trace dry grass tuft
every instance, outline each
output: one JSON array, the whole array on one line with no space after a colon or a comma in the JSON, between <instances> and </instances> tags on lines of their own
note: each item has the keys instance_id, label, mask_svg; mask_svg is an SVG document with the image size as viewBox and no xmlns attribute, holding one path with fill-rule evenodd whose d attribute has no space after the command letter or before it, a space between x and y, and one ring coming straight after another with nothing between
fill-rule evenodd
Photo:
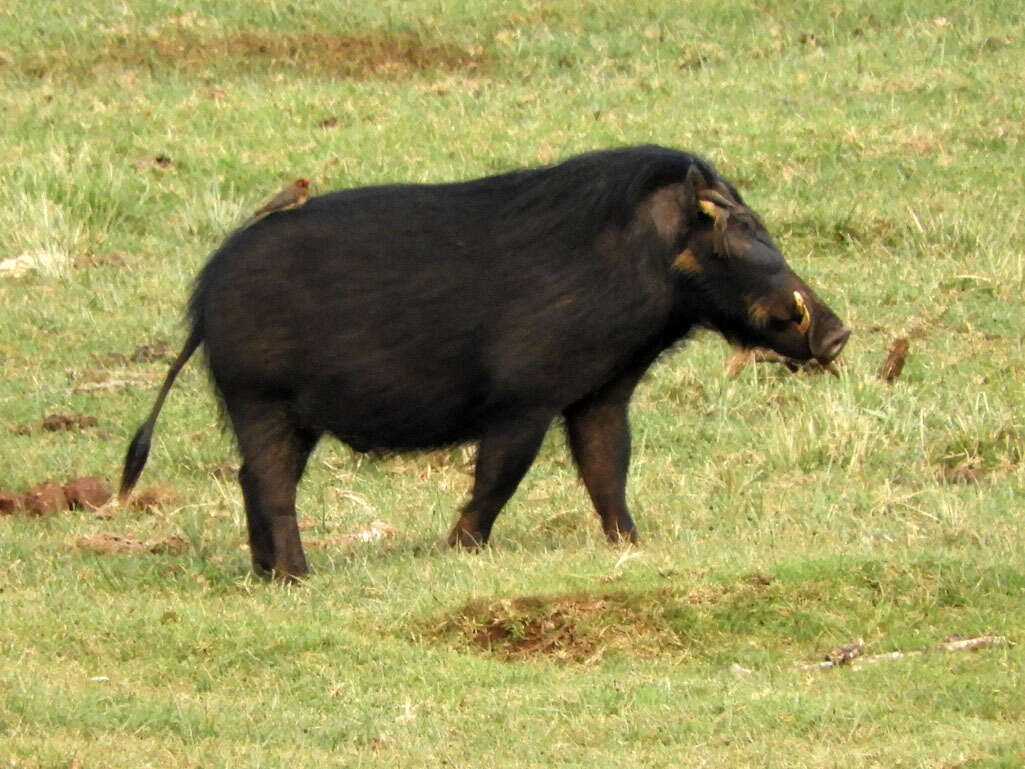
<instances>
[{"instance_id":1,"label":"dry grass tuft","mask_svg":"<svg viewBox=\"0 0 1025 769\"><path fill-rule=\"evenodd\" d=\"M142 553L179 555L185 552L188 546L187 541L179 535L170 535L166 537L142 541L129 536L103 532L96 534L79 537L74 545L77 550L91 552L102 555L117 554L131 554Z\"/></svg>"}]
</instances>

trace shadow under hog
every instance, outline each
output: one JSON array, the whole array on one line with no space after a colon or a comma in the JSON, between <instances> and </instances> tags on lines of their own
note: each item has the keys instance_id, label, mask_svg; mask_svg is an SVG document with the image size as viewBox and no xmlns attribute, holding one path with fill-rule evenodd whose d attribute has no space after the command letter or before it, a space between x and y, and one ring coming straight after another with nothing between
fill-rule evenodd
<instances>
[{"instance_id":1,"label":"shadow under hog","mask_svg":"<svg viewBox=\"0 0 1025 769\"><path fill-rule=\"evenodd\" d=\"M449 536L449 544L472 548L487 542L496 517L535 458L550 423L562 414L574 460L609 540L634 540L637 532L624 498L630 447L628 405L637 382L658 356L700 326L715 330L737 346L769 348L790 359L829 362L839 354L851 332L789 267L763 226L732 185L696 156L654 145L587 153L555 165L452 184L378 186L332 192L233 232L201 270L189 306L191 332L126 455L120 495L129 495L146 462L155 421L178 371L201 344L243 458L240 476L254 567L287 580L308 574L295 512L296 489L312 449L326 432L358 451L402 452L477 441L475 476L471 495Z\"/></svg>"}]
</instances>

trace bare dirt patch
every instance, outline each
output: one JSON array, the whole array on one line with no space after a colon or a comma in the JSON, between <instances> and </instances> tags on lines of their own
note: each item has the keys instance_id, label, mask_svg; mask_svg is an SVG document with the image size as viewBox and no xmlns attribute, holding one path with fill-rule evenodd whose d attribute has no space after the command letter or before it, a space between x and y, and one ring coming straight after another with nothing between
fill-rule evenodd
<instances>
[{"instance_id":1,"label":"bare dirt patch","mask_svg":"<svg viewBox=\"0 0 1025 769\"><path fill-rule=\"evenodd\" d=\"M528 597L472 602L442 618L429 632L436 636L466 642L479 650L506 660L522 660L541 658L579 664L591 664L600 660L607 652L617 650L636 656L651 656L673 649L683 653L682 641L663 619L664 608L673 603L668 593L656 591L644 594L613 593L603 594L580 594L551 597Z\"/></svg>"},{"instance_id":2,"label":"bare dirt patch","mask_svg":"<svg viewBox=\"0 0 1025 769\"><path fill-rule=\"evenodd\" d=\"M267 30L249 29L222 32L183 25L167 24L147 31L111 34L100 49L88 51L42 50L25 56L12 63L25 75L40 77L61 74L83 77L124 70L178 71L229 70L235 73L262 71L312 73L347 79L382 78L429 70L457 71L478 70L486 65L483 50L469 51L445 42L428 42L413 34L381 35L353 35L319 32L290 33Z\"/></svg>"},{"instance_id":3,"label":"bare dirt patch","mask_svg":"<svg viewBox=\"0 0 1025 769\"><path fill-rule=\"evenodd\" d=\"M152 539L143 541L127 535L120 535L107 532L103 532L93 535L82 536L76 540L75 545L76 550L96 553L101 555L146 553L179 555L187 551L188 543L181 535L172 535L162 538Z\"/></svg>"}]
</instances>

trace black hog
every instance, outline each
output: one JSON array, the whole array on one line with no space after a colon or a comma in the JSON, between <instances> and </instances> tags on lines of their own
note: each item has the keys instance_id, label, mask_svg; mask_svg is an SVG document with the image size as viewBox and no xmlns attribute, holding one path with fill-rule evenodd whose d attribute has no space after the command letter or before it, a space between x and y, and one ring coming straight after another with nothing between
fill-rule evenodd
<instances>
[{"instance_id":1,"label":"black hog","mask_svg":"<svg viewBox=\"0 0 1025 769\"><path fill-rule=\"evenodd\" d=\"M450 544L474 548L488 541L493 523L532 462L553 419L564 416L571 452L608 538L634 540L637 533L624 498L630 449L627 407L638 380L659 355L700 326L716 330L737 346L768 347L791 359L830 362L847 342L848 328L788 266L765 229L734 188L694 155L651 145L586 154L553 166L453 184L384 186L336 191L237 231L213 254L199 276L190 302L191 333L127 454L120 494L129 494L146 461L155 420L178 371L201 344L242 455L241 482L254 567L288 579L304 576L307 568L296 522L295 495L308 455L325 432L359 451L402 451L478 442L473 491L449 537Z\"/></svg>"}]
</instances>

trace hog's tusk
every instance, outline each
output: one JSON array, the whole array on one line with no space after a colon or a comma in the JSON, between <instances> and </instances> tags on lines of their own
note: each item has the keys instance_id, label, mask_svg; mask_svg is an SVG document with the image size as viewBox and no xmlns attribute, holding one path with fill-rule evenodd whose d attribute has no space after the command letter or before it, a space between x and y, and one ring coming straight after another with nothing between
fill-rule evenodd
<instances>
[{"instance_id":1,"label":"hog's tusk","mask_svg":"<svg viewBox=\"0 0 1025 769\"><path fill-rule=\"evenodd\" d=\"M811 323L810 313L800 292L794 290L794 296L795 302L801 314L801 319L797 325L798 329L801 333L807 333L810 327Z\"/></svg>"}]
</instances>

